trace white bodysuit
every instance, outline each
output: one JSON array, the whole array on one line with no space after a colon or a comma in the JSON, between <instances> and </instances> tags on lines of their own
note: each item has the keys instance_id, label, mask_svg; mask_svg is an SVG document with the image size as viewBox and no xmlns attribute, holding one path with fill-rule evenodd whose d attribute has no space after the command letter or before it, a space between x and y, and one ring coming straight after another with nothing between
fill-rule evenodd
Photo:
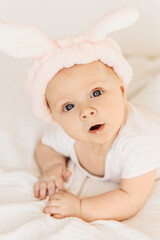
<instances>
[{"instance_id":1,"label":"white bodysuit","mask_svg":"<svg viewBox=\"0 0 160 240\"><path fill-rule=\"evenodd\" d=\"M67 157L70 157L72 161L76 163L81 170L88 176L95 179L102 181L107 180L115 182L120 183L121 178L132 178L141 175L150 171L157 168L156 178L160 178L160 118L148 109L130 102L127 102L129 109L128 114L125 125L121 128L108 153L106 157L105 166L105 172L104 177L100 177L93 175L88 172L82 167L78 161L74 147L75 140L68 136L61 127L57 124L53 124L43 135L41 139L42 143L47 145L51 147L58 152Z\"/></svg>"}]
</instances>

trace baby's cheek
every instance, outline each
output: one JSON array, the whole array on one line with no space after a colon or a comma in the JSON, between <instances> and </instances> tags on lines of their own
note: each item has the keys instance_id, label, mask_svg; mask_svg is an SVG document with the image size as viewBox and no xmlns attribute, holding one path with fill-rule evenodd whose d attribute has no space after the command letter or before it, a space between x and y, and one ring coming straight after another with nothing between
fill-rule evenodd
<instances>
[{"instance_id":1,"label":"baby's cheek","mask_svg":"<svg viewBox=\"0 0 160 240\"><path fill-rule=\"evenodd\" d=\"M66 122L64 127L63 125L63 129L67 134L68 135L72 138L76 138L75 137L77 133L76 128L74 125L74 123L69 122L67 125Z\"/></svg>"}]
</instances>

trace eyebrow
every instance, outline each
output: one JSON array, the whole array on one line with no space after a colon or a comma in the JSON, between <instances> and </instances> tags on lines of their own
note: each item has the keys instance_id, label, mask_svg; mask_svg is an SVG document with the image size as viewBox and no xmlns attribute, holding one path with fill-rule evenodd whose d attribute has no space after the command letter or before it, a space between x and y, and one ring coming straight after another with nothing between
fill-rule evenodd
<instances>
[{"instance_id":1,"label":"eyebrow","mask_svg":"<svg viewBox=\"0 0 160 240\"><path fill-rule=\"evenodd\" d=\"M102 80L100 81L96 81L92 82L85 86L85 88L86 88L91 85L95 86L96 85L101 84L105 82L106 81ZM60 105L61 100L65 99L67 97L63 97L59 98L58 100L56 100L54 104L56 108L59 104Z\"/></svg>"}]
</instances>

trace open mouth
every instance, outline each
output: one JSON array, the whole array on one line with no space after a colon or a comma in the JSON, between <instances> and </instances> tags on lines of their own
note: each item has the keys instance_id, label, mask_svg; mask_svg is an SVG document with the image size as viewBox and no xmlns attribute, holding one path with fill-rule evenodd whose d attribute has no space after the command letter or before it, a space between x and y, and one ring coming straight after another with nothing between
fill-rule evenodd
<instances>
[{"instance_id":1,"label":"open mouth","mask_svg":"<svg viewBox=\"0 0 160 240\"><path fill-rule=\"evenodd\" d=\"M91 130L100 129L98 128L102 125L100 124L98 124L93 126L89 129Z\"/></svg>"},{"instance_id":2,"label":"open mouth","mask_svg":"<svg viewBox=\"0 0 160 240\"><path fill-rule=\"evenodd\" d=\"M102 132L103 128L104 130L104 125L106 124L99 124L92 126L89 130L90 133L98 133Z\"/></svg>"}]
</instances>

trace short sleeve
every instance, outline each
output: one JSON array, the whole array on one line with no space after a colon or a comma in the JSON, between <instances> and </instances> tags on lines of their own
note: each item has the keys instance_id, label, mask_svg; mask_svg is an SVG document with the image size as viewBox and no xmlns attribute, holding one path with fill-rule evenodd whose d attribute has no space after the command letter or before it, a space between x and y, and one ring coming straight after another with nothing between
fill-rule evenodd
<instances>
[{"instance_id":1,"label":"short sleeve","mask_svg":"<svg viewBox=\"0 0 160 240\"><path fill-rule=\"evenodd\" d=\"M160 168L160 136L146 136L135 136L129 137L123 141L123 150L120 167L121 177L122 178L130 178L134 177L139 176L155 169L156 169Z\"/></svg>"},{"instance_id":2,"label":"short sleeve","mask_svg":"<svg viewBox=\"0 0 160 240\"><path fill-rule=\"evenodd\" d=\"M46 145L49 146L59 153L67 157L71 157L70 156L71 149L74 143L74 139L73 139L69 136L66 133L58 124L52 124L54 125L50 126L42 136L41 138L41 142Z\"/></svg>"}]
</instances>

